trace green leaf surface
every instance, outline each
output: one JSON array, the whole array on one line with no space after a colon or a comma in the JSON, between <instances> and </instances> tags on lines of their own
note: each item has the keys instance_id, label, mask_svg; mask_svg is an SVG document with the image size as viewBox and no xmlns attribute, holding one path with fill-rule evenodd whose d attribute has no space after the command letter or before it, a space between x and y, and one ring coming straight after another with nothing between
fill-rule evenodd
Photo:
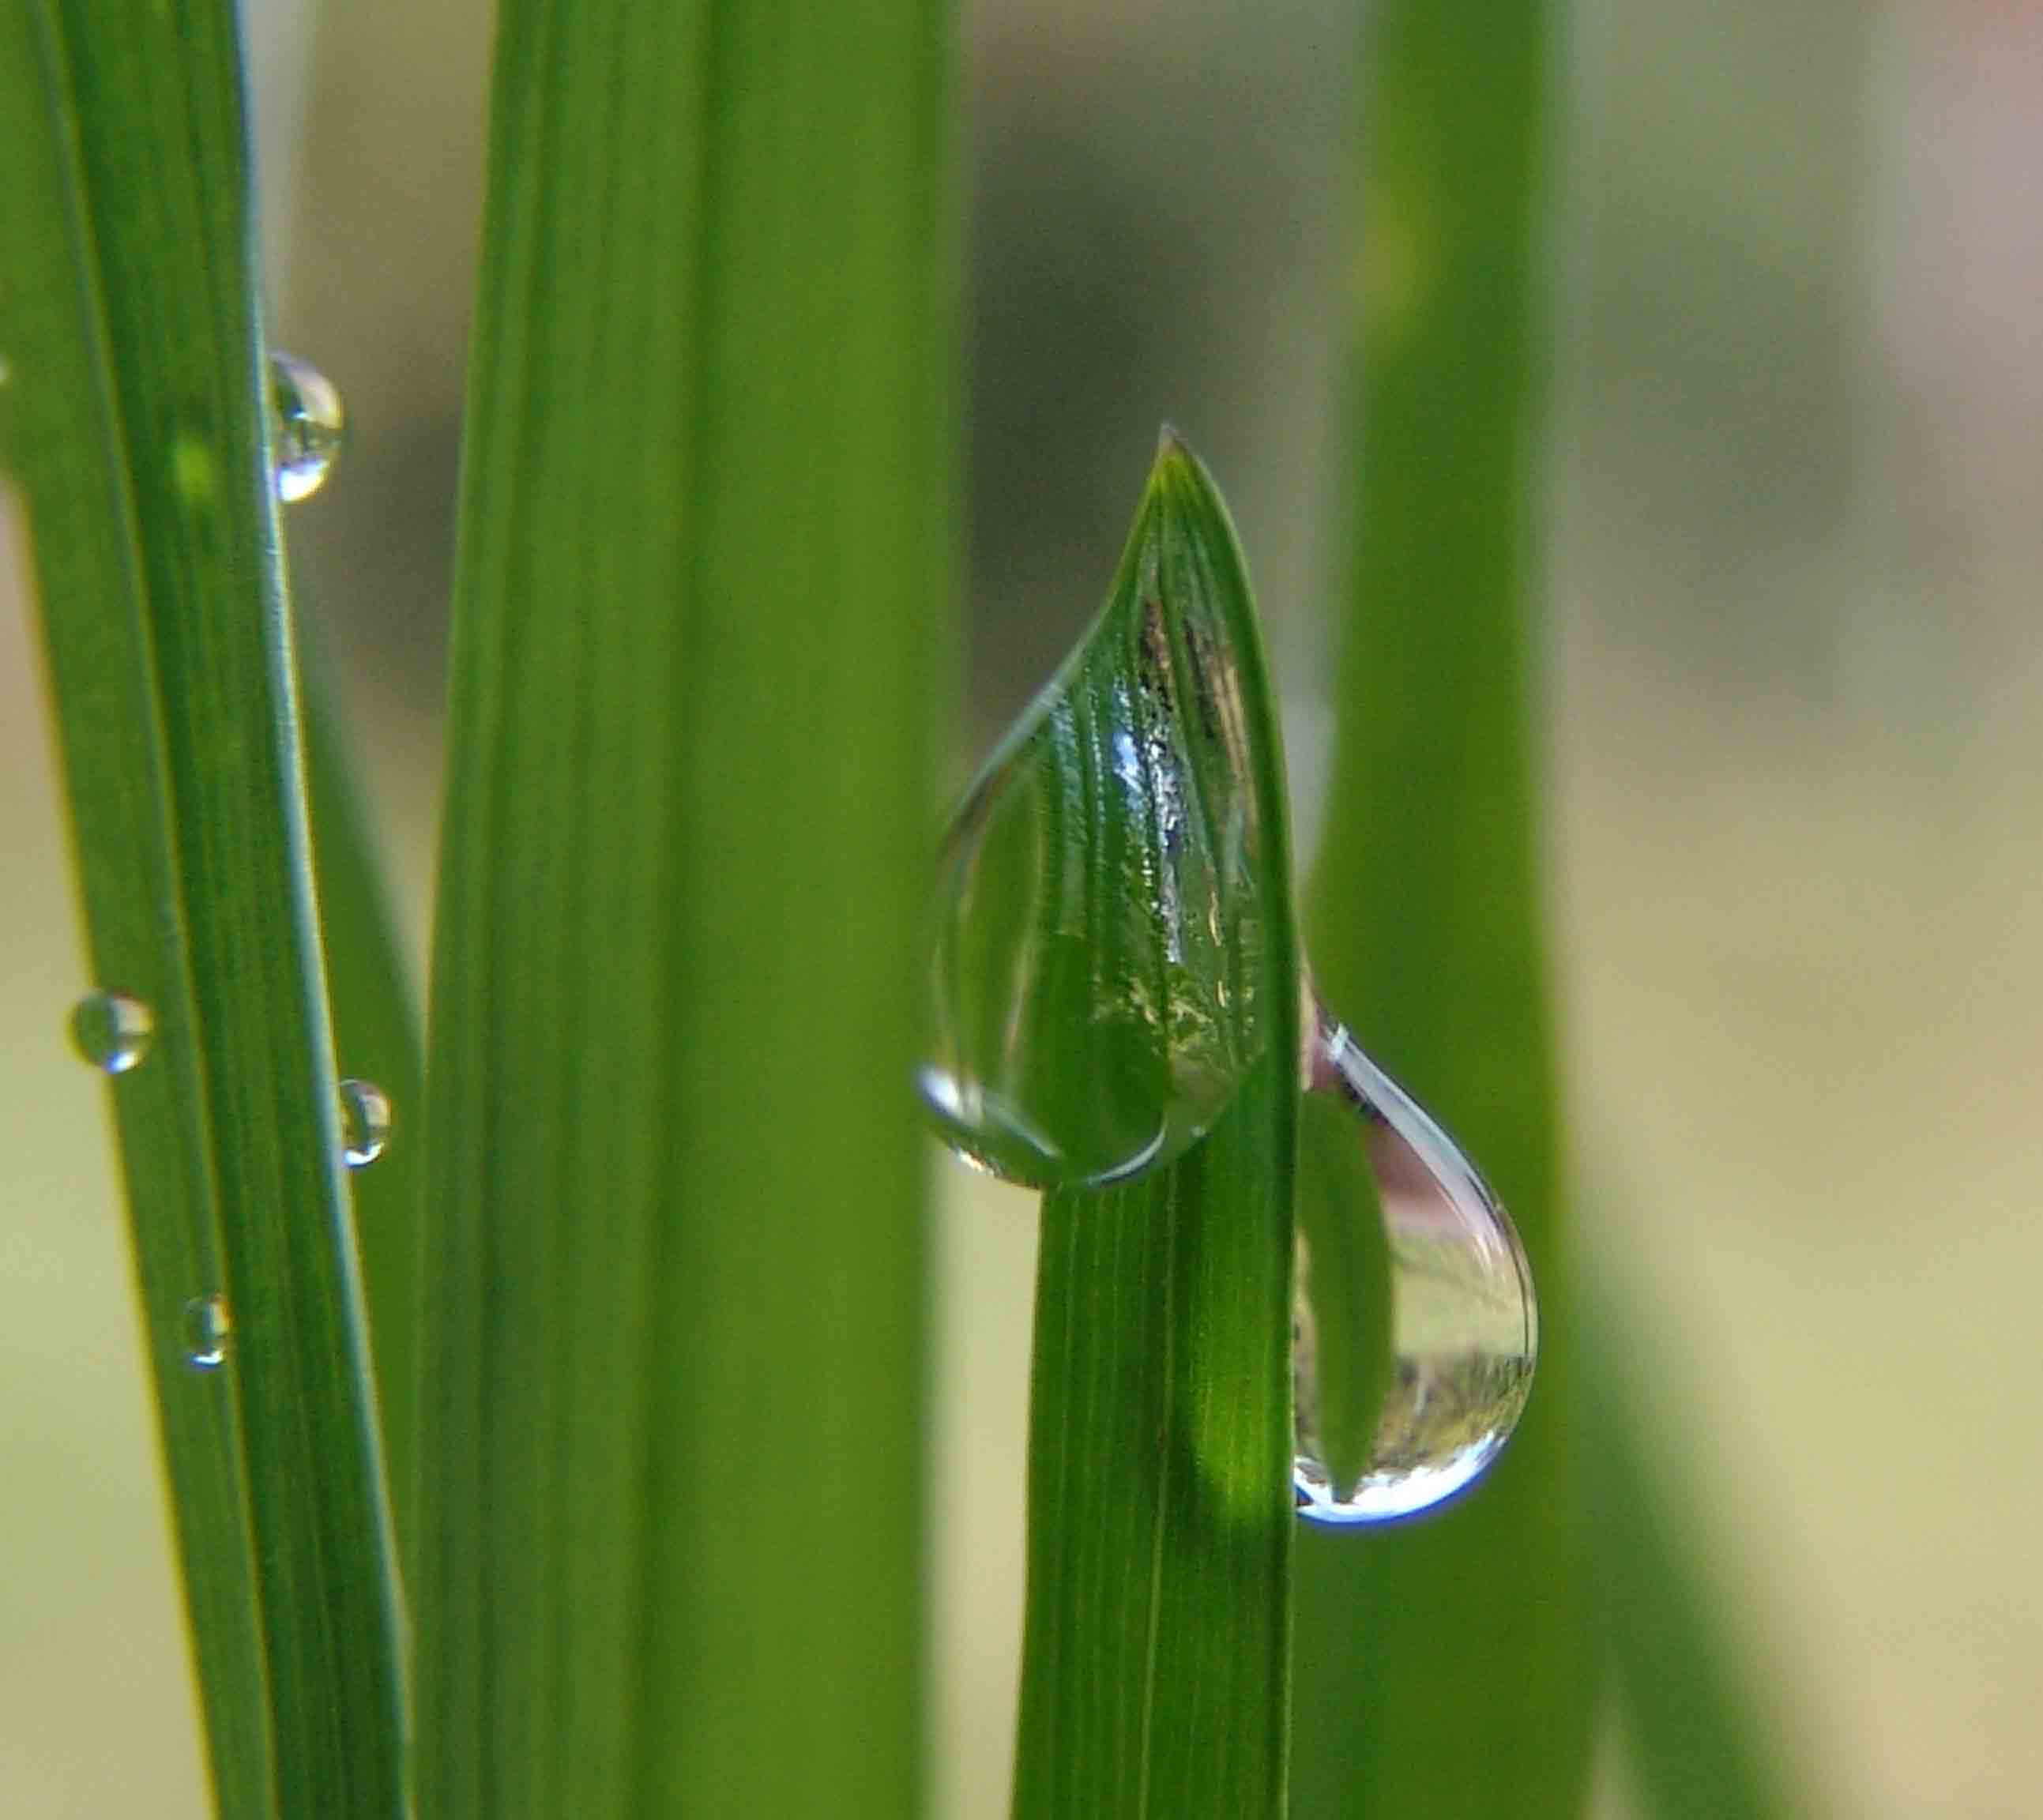
<instances>
[{"instance_id":1,"label":"green leaf surface","mask_svg":"<svg viewBox=\"0 0 2043 1820\"><path fill-rule=\"evenodd\" d=\"M947 15L937 5L510 4L499 15L485 242L470 389L450 680L450 771L431 992L418 1631L419 1798L425 1820L642 1814L907 1815L918 1805L924 1157L910 1085L920 1021L916 941L928 870L930 657L949 580L952 370Z\"/></svg>"},{"instance_id":2,"label":"green leaf surface","mask_svg":"<svg viewBox=\"0 0 2043 1820\"><path fill-rule=\"evenodd\" d=\"M1578 1489L1568 1443L1571 1332L1557 1194L1556 1112L1542 962L1524 663L1540 481L1538 238L1551 13L1534 0L1398 0L1371 10L1366 37L1355 410L1360 450L1352 497L1356 554L1338 685L1340 729L1327 827L1305 922L1321 996L1374 1056L1456 1130L1512 1213L1531 1260L1542 1303L1543 1352L1530 1404L1516 1438L1487 1481L1447 1511L1393 1533L1305 1536L1298 1561L1294 1781L1299 1812L1527 1819L1579 1813L1595 1690L1578 1558Z\"/></svg>"},{"instance_id":3,"label":"green leaf surface","mask_svg":"<svg viewBox=\"0 0 2043 1820\"><path fill-rule=\"evenodd\" d=\"M420 1009L404 962L378 847L332 691L322 686L316 664L309 664L305 714L307 787L316 879L339 1075L373 1082L390 1100L393 1128L381 1155L348 1177L373 1343L374 1366L388 1483L406 1583L414 1560L420 1220L423 1183L424 1057Z\"/></svg>"},{"instance_id":4,"label":"green leaf surface","mask_svg":"<svg viewBox=\"0 0 2043 1820\"><path fill-rule=\"evenodd\" d=\"M1066 680L1086 692L1102 727L1130 725L1129 692L1170 689L1179 711L1227 728L1247 788L1246 870L1231 876L1225 918L1255 929L1241 947L1260 1051L1215 1128L1177 1162L1104 1191L1066 1189L1045 1197L1041 1240L1030 1426L1028 1592L1014 1811L1018 1815L1256 1816L1283 1812L1288 1715L1292 1206L1298 1017L1282 761L1247 576L1226 512L1204 469L1167 437L1108 606ZM1094 900L1129 889L1114 856L1144 840L1142 794L1102 787L1114 741L1070 745L1069 795L1087 804L1093 836L1075 851L1090 868ZM1141 666L1149 625L1181 652L1209 636L1225 655L1194 673L1227 679L1225 688L1175 692L1171 665ZM1169 920L1153 887L1135 900L1141 914ZM1096 661L1102 650L1125 654L1119 670Z\"/></svg>"},{"instance_id":5,"label":"green leaf surface","mask_svg":"<svg viewBox=\"0 0 2043 1820\"><path fill-rule=\"evenodd\" d=\"M155 1029L148 1055L110 1083L132 1228L138 1285L220 1812L229 1816L399 1814L402 1702L393 1582L307 854L292 658L273 499L233 8L35 3L0 16L0 439L26 519L95 984L148 1004ZM187 1364L189 1302L222 1296L231 1321L224 1365L204 1371Z\"/></svg>"}]
</instances>

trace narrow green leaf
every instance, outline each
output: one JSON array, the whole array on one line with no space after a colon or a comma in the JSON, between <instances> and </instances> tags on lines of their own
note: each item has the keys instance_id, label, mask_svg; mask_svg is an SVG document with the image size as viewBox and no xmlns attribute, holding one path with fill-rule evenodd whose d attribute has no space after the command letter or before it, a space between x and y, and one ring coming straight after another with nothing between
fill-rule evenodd
<instances>
[{"instance_id":1,"label":"narrow green leaf","mask_svg":"<svg viewBox=\"0 0 2043 1820\"><path fill-rule=\"evenodd\" d=\"M401 948L374 840L332 691L321 686L316 666L309 665L305 717L307 784L312 850L339 1073L374 1083L389 1099L393 1127L381 1155L348 1178L372 1336L376 1389L392 1506L408 1583L414 1558L418 1351L417 1343L424 1094L421 1021Z\"/></svg>"},{"instance_id":2,"label":"narrow green leaf","mask_svg":"<svg viewBox=\"0 0 2043 1820\"><path fill-rule=\"evenodd\" d=\"M1014 1812L1019 1815L1273 1816L1283 1812L1288 1715L1292 1206L1298 1017L1282 761L1245 569L1225 509L1204 470L1167 439L1107 608L1086 646L1125 652L1123 672L1103 679L1089 661L1067 672L1108 700L1140 692L1144 628L1153 623L1174 649L1218 638L1230 688L1179 698L1181 712L1214 718L1248 781L1246 875L1229 876L1228 916L1243 913L1256 934L1238 946L1237 986L1251 994L1262 1048L1217 1125L1177 1162L1105 1192L1065 1189L1045 1197L1041 1243L1030 1431L1028 1593ZM1139 794L1089 787L1082 767L1064 781L1089 810L1090 898L1152 919L1164 914L1151 892L1121 907L1117 853L1146 841Z\"/></svg>"},{"instance_id":3,"label":"narrow green leaf","mask_svg":"<svg viewBox=\"0 0 2043 1820\"><path fill-rule=\"evenodd\" d=\"M947 574L951 371L946 14L938 6L510 2L500 11L485 244L470 385L451 672L450 765L430 1002L418 1658L420 1805L429 1820L671 1814L901 1817L918 1802L924 1161L909 1087L919 1017L915 946L928 865L928 656Z\"/></svg>"},{"instance_id":4,"label":"narrow green leaf","mask_svg":"<svg viewBox=\"0 0 2043 1820\"><path fill-rule=\"evenodd\" d=\"M1550 10L1533 0L1397 0L1371 10L1365 50L1354 575L1339 688L1340 726L1328 825L1305 922L1321 994L1386 1067L1456 1129L1512 1212L1532 1262L1542 1302L1543 1351L1529 1410L1490 1480L1439 1515L1390 1534L1305 1537L1298 1563L1295 1784L1301 1813L1531 1817L1579 1812L1594 1691L1577 1558L1578 1491L1567 1448L1570 1330L1556 1197L1555 1107L1542 967L1523 669L1539 469L1538 235Z\"/></svg>"},{"instance_id":5,"label":"narrow green leaf","mask_svg":"<svg viewBox=\"0 0 2043 1820\"><path fill-rule=\"evenodd\" d=\"M26 511L96 983L148 1005L155 1040L139 1065L112 1081L146 1326L220 1810L229 1816L399 1814L402 1705L385 1519L352 1240L341 1177L333 1070L300 792L297 709L270 468L233 8L39 3L0 21L0 431ZM189 1366L190 1302L223 1297L225 1361L211 1371Z\"/></svg>"}]
</instances>

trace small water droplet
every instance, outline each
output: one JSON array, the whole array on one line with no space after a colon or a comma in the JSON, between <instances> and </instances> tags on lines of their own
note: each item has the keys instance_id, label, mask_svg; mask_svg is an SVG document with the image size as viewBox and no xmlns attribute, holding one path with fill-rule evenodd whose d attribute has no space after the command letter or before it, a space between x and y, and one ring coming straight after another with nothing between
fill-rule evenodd
<instances>
[{"instance_id":1,"label":"small water droplet","mask_svg":"<svg viewBox=\"0 0 2043 1820\"><path fill-rule=\"evenodd\" d=\"M359 1169L375 1161L385 1149L392 1126L392 1108L388 1097L373 1082L349 1078L339 1082L343 1159L349 1169Z\"/></svg>"},{"instance_id":2,"label":"small water droplet","mask_svg":"<svg viewBox=\"0 0 2043 1820\"><path fill-rule=\"evenodd\" d=\"M305 362L278 351L271 354L273 403L277 418L274 481L278 497L287 504L301 500L319 489L345 442L345 412L339 391L324 375Z\"/></svg>"},{"instance_id":3,"label":"small water droplet","mask_svg":"<svg viewBox=\"0 0 2043 1820\"><path fill-rule=\"evenodd\" d=\"M183 1335L186 1362L194 1368L209 1370L218 1367L224 1362L231 1338L232 1324L225 1297L215 1293L194 1298L185 1305L182 1318Z\"/></svg>"},{"instance_id":4,"label":"small water droplet","mask_svg":"<svg viewBox=\"0 0 2043 1820\"><path fill-rule=\"evenodd\" d=\"M117 992L96 991L77 1001L70 1016L70 1031L74 1046L84 1059L109 1075L121 1075L137 1067L147 1056L155 1033L154 1017L148 1006L140 1000Z\"/></svg>"},{"instance_id":5,"label":"small water droplet","mask_svg":"<svg viewBox=\"0 0 2043 1820\"><path fill-rule=\"evenodd\" d=\"M1343 1485L1328 1471L1320 1429L1321 1380L1332 1362L1322 1358L1311 1259L1301 1240L1294 1354L1297 1430L1294 1486L1300 1516L1327 1524L1370 1524L1409 1516L1444 1502L1474 1481L1503 1450L1528 1399L1538 1347L1537 1305L1529 1264L1508 1217L1464 1154L1432 1118L1363 1052L1343 1027L1308 998L1305 1083L1309 1094L1352 1114L1355 1145L1374 1180L1375 1196L1361 1195L1352 1217L1381 1220L1387 1240L1393 1367L1358 1473ZM1341 1210L1320 1207L1317 1219L1338 1220ZM1357 1239L1381 1245L1373 1230ZM1337 1245L1340 1228L1321 1227Z\"/></svg>"},{"instance_id":6,"label":"small water droplet","mask_svg":"<svg viewBox=\"0 0 2043 1820\"><path fill-rule=\"evenodd\" d=\"M1083 639L987 762L945 836L932 920L930 1045L916 1082L948 1142L977 1167L1035 1188L1104 1184L1172 1160L1211 1127L1267 1039L1256 1011L1263 932L1256 888L1262 837L1248 749L1242 661L1227 611L1168 487L1152 486L1108 602Z\"/></svg>"}]
</instances>

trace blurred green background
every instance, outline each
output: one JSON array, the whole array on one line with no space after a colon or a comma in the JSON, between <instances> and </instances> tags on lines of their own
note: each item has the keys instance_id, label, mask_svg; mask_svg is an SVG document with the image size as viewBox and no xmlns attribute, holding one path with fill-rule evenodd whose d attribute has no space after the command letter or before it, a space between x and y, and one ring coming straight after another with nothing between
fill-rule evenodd
<instances>
[{"instance_id":1,"label":"blurred green background","mask_svg":"<svg viewBox=\"0 0 2043 1820\"><path fill-rule=\"evenodd\" d=\"M1540 731L1578 1263L1648 1431L1646 1446L1765 1744L1797 1768L1818 1810L1876 1816L2027 1814L2043 1790L2042 1379L2025 1373L2043 1270L2043 9L1754 0L1681 10L1587 0L1566 22L1553 173L1553 383ZM1257 577L1282 686L1301 845L1310 839L1328 741L1327 603L1344 542L1337 393L1344 320L1358 286L1394 281L1350 208L1355 9L1298 0L1252 8L979 0L964 24L969 617L957 772L1033 691L1103 592L1161 418L1179 423L1228 489ZM98 1082L68 1058L62 1027L82 967L13 521L0 531L0 1154L6 1155L0 1334L0 1807L47 1817L201 1812L196 1733ZM416 950L426 922L462 354L477 223L489 13L477 2L260 2L249 6L276 340L324 367L350 400L355 443L327 491L289 519L305 611L351 705ZM941 1814L1004 1811L1016 1667L1033 1207L932 1155L943 1187L933 1782ZM1616 1725L1601 1745L1596 1811L1638 1812Z\"/></svg>"}]
</instances>

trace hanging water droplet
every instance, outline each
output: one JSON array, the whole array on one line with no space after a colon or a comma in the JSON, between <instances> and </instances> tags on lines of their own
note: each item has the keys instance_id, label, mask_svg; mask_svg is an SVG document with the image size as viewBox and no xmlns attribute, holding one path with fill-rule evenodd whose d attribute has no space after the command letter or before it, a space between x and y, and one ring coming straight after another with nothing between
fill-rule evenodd
<instances>
[{"instance_id":1,"label":"hanging water droplet","mask_svg":"<svg viewBox=\"0 0 2043 1820\"><path fill-rule=\"evenodd\" d=\"M1330 1104L1351 1117L1354 1149L1373 1176L1375 1191L1348 1209L1302 1205L1294 1351L1296 1501L1301 1517L1328 1524L1375 1523L1416 1514L1450 1498L1477 1478L1503 1449L1528 1398L1539 1342L1536 1301L1528 1263L1508 1217L1464 1154L1424 1112L1363 1053L1345 1030L1309 997L1305 1018L1307 1107ZM1344 1349L1366 1342L1347 1326L1338 1297L1359 1255L1387 1237L1391 1336L1391 1376L1381 1396L1365 1445L1322 1433L1322 1419L1343 1387L1333 1382L1336 1369L1357 1364L1349 1354L1328 1358L1324 1330L1340 1330ZM1340 1220L1375 1221L1380 1211L1382 1230L1343 1231ZM1314 1257L1307 1235L1316 1231L1328 1256ZM1345 1454L1353 1469L1337 1473L1327 1463ZM1358 1416L1352 1397L1340 1413L1350 1423ZM1316 1188L1301 1171L1301 1191Z\"/></svg>"},{"instance_id":2,"label":"hanging water droplet","mask_svg":"<svg viewBox=\"0 0 2043 1820\"><path fill-rule=\"evenodd\" d=\"M118 992L96 991L79 1000L70 1014L69 1029L75 1048L86 1060L109 1075L121 1075L137 1067L148 1054L154 1034L154 1017L147 1003Z\"/></svg>"},{"instance_id":3,"label":"hanging water droplet","mask_svg":"<svg viewBox=\"0 0 2043 1820\"><path fill-rule=\"evenodd\" d=\"M345 412L339 391L326 377L307 362L281 351L271 354L271 395L277 420L274 482L279 498L286 503L295 503L316 492L322 484L345 441Z\"/></svg>"},{"instance_id":4,"label":"hanging water droplet","mask_svg":"<svg viewBox=\"0 0 2043 1820\"><path fill-rule=\"evenodd\" d=\"M1167 444L1107 603L1083 640L995 753L967 796L945 839L933 911L931 1047L917 1082L949 1141L969 1160L1009 1179L1041 1188L1113 1181L1179 1155L1217 1119L1265 1040L1255 1012L1263 933L1255 881L1261 840L1246 730L1243 663L1205 550L1184 529L1177 475L1193 476L1187 456Z\"/></svg>"},{"instance_id":5,"label":"hanging water droplet","mask_svg":"<svg viewBox=\"0 0 2043 1820\"><path fill-rule=\"evenodd\" d=\"M392 1110L389 1099L373 1082L347 1078L339 1083L343 1160L350 1169L359 1169L377 1160L386 1147L392 1125Z\"/></svg>"},{"instance_id":6,"label":"hanging water droplet","mask_svg":"<svg viewBox=\"0 0 2043 1820\"><path fill-rule=\"evenodd\" d=\"M232 1324L228 1305L224 1296L216 1293L194 1298L186 1305L182 1319L186 1362L194 1368L210 1370L224 1362L231 1336Z\"/></svg>"}]
</instances>

